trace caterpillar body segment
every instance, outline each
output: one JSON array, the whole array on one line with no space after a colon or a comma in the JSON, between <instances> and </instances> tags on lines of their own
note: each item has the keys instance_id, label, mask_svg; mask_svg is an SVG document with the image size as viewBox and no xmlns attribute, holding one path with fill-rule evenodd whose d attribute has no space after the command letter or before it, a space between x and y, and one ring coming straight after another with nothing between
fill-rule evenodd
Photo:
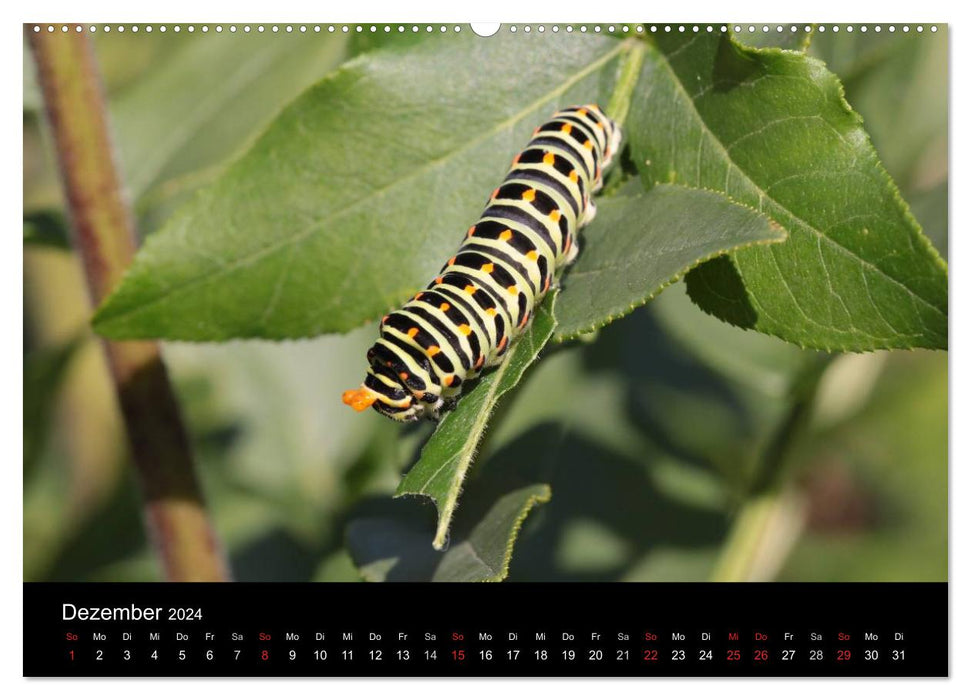
<instances>
[{"instance_id":1,"label":"caterpillar body segment","mask_svg":"<svg viewBox=\"0 0 971 700\"><path fill-rule=\"evenodd\" d=\"M621 145L621 129L594 104L561 109L537 129L525 149L516 156L503 182L493 191L479 220L469 228L457 252L448 260L428 287L381 321L379 338L367 353L368 369L363 385L343 393L343 401L359 412L369 407L397 421L410 421L425 417L436 419L455 404L465 384L498 363L531 321L533 310L555 283L560 273L578 256L577 232L597 214L592 197L602 186L604 173Z\"/></svg>"}]
</instances>

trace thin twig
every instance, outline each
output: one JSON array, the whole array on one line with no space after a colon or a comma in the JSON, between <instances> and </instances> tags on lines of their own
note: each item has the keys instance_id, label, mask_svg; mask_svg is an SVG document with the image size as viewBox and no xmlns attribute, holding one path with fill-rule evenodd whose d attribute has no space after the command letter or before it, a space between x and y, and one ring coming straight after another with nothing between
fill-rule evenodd
<instances>
[{"instance_id":1,"label":"thin twig","mask_svg":"<svg viewBox=\"0 0 971 700\"><path fill-rule=\"evenodd\" d=\"M101 80L91 44L86 32L33 32L30 26L25 27L33 51L72 223L73 245L80 255L93 305L97 306L116 285L134 256L136 240L133 218L124 197L110 141L108 118ZM207 514L195 473L189 442L157 343L150 342L102 342L110 366L145 502L145 515L150 535L167 579L179 581L215 581L228 579L228 569Z\"/></svg>"}]
</instances>

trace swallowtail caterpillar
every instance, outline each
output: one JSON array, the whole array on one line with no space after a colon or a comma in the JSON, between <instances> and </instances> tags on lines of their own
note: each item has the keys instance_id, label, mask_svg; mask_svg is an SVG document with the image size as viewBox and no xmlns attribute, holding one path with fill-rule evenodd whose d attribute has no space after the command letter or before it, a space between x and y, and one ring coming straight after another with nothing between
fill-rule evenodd
<instances>
[{"instance_id":1,"label":"swallowtail caterpillar","mask_svg":"<svg viewBox=\"0 0 971 700\"><path fill-rule=\"evenodd\" d=\"M468 230L459 250L450 258L433 281L399 309L382 318L379 338L367 353L368 373L361 387L343 393L343 401L359 412L369 407L397 421L415 421L424 416L434 419L457 402L464 384L498 363L530 322L533 311L563 271L578 256L577 232L594 218L596 210L591 197L602 187L603 175L618 150L622 136L621 129L593 104L563 109L536 130L526 148L516 156L504 181L492 194L481 217Z\"/></svg>"}]
</instances>

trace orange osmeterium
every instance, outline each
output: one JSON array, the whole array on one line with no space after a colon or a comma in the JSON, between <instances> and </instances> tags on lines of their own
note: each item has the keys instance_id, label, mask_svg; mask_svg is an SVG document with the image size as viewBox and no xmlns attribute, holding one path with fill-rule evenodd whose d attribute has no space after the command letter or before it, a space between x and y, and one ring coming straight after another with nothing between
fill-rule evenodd
<instances>
[{"instance_id":1,"label":"orange osmeterium","mask_svg":"<svg viewBox=\"0 0 971 700\"><path fill-rule=\"evenodd\" d=\"M352 407L355 411L360 412L365 410L371 406L378 398L378 394L363 386L357 389L349 390L343 392L342 399L343 403Z\"/></svg>"}]
</instances>

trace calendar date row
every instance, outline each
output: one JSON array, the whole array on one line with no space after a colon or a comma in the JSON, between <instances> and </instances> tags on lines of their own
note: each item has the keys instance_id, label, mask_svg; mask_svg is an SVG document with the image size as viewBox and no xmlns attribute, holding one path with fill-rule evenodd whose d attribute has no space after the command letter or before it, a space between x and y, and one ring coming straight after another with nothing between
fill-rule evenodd
<instances>
[{"instance_id":1,"label":"calendar date row","mask_svg":"<svg viewBox=\"0 0 971 700\"><path fill-rule=\"evenodd\" d=\"M745 648L612 648L483 648L474 650L463 648L441 649L383 648L281 648L221 648L120 647L116 648L67 649L69 661L91 660L96 662L119 660L124 662L143 661L228 661L245 663L279 661L350 662L363 661L375 663L420 661L427 662L449 661L459 663L470 661L489 662L500 659L509 662L527 660L540 663L556 659L565 662L641 662L655 665L666 661L677 663L692 661L703 663L719 660L729 663L751 662L756 663L809 661L846 663L857 660L876 662L883 660L894 662L906 662L907 648L865 648L857 650L849 648Z\"/></svg>"}]
</instances>

